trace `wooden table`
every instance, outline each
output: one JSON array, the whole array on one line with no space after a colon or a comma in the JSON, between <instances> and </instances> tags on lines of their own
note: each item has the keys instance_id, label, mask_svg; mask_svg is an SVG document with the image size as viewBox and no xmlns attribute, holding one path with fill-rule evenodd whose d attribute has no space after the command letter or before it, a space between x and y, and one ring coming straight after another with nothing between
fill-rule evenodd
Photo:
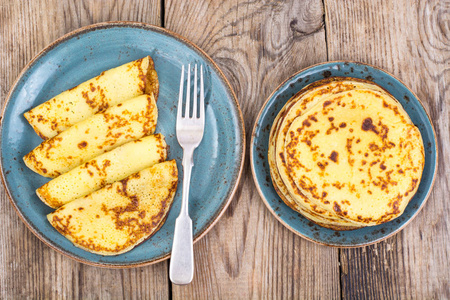
<instances>
[{"instance_id":1,"label":"wooden table","mask_svg":"<svg viewBox=\"0 0 450 300\"><path fill-rule=\"evenodd\" d=\"M450 2L446 0L409 1L405 0L369 0L347 1L333 0L243 1L237 0L161 1L95 0L75 1L50 0L32 1L2 0L0 4L0 99L4 102L8 91L21 70L41 49L64 34L83 26L103 21L128 20L150 23L167 28L186 37L203 49L219 64L236 92L244 115L248 146L256 115L268 95L291 74L315 63L336 60L360 61L380 67L398 76L418 95L433 120L439 143L439 169L434 188L423 210L402 232L377 245L354 249L337 249L316 245L297 236L282 226L265 207L254 187L247 154L242 181L230 206L216 226L194 246L196 269L193 283L183 287L172 285L168 278L168 261L136 269L114 270L104 269L83 265L61 255L43 244L25 227L10 204L5 192L1 188L0 233L0 298L134 298L212 299L265 298L289 299L334 298L450 298L450 205Z\"/></svg>"}]
</instances>

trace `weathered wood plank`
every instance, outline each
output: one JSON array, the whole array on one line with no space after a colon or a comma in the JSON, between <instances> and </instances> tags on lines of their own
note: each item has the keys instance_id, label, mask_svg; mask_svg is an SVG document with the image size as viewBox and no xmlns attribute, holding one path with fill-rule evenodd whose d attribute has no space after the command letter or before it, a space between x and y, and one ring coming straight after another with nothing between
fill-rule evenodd
<instances>
[{"instance_id":1,"label":"weathered wood plank","mask_svg":"<svg viewBox=\"0 0 450 300\"><path fill-rule=\"evenodd\" d=\"M340 294L338 276L339 272L337 250L316 245L299 238L281 225L265 207L254 187L249 166L246 162L243 178L234 200L221 220L201 241L194 246L196 271L193 283L187 287L173 286L173 299L193 299L223 299L274 298L278 299L319 298L338 298ZM293 73L309 65L327 60L323 22L323 7L321 1L253 1L180 1L166 1L165 24L167 28L185 36L205 50L221 67L237 94L244 116L248 145L252 128L257 114L265 100L276 87Z\"/></svg>"},{"instance_id":2,"label":"weathered wood plank","mask_svg":"<svg viewBox=\"0 0 450 300\"><path fill-rule=\"evenodd\" d=\"M169 289L167 273L167 262L147 267L129 270L110 270L97 268L80 264L50 249L36 238L21 221L10 204L2 186L0 192L0 218L2 222L0 229L0 299L32 298L103 299L123 297L135 299L168 298ZM2 76L0 83L0 98L3 104L11 86L23 67L45 46L66 33L83 26L101 21L128 20L140 21L159 25L161 20L159 1L62 1L53 0L31 1L17 1L11 0L0 3L0 68Z\"/></svg>"},{"instance_id":3,"label":"weathered wood plank","mask_svg":"<svg viewBox=\"0 0 450 300\"><path fill-rule=\"evenodd\" d=\"M366 62L383 68L399 77L418 95L433 120L439 143L439 163L438 174L432 194L422 211L401 233L377 245L364 248L341 251L342 274L341 279L344 298L392 298L435 299L450 298L450 259L449 255L450 239L450 224L446 217L450 214L449 193L450 171L450 156L448 150L450 143L450 101L449 90L450 68L450 2L435 0L409 1L346 1L344 6L341 1L326 0L326 25L329 60L343 59Z\"/></svg>"}]
</instances>

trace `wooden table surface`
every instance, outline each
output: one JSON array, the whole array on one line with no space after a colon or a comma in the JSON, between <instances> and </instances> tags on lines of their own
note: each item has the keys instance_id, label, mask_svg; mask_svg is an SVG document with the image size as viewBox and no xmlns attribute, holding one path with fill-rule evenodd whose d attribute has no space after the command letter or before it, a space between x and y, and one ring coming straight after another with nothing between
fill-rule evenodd
<instances>
[{"instance_id":1,"label":"wooden table surface","mask_svg":"<svg viewBox=\"0 0 450 300\"><path fill-rule=\"evenodd\" d=\"M280 299L343 298L442 298L450 299L450 148L450 2L446 0L365 0L351 1L329 0L282 1L196 0L139 1L117 0L94 1L46 0L33 1L1 0L0 5L0 98L3 104L10 88L24 66L44 47L61 36L80 27L98 22L120 20L138 21L162 26L186 37L203 49L219 64L235 90L244 115L248 147L255 118L266 98L278 85L296 71L316 63L335 60L359 61L380 67L398 76L418 95L433 120L439 144L439 166L434 188L428 201L418 216L400 233L376 245L353 249L339 249L316 245L297 236L280 224L265 207L254 185L247 156L241 183L231 204L217 225L194 246L196 267L194 281L188 286L173 286L168 279L168 261L141 268L116 270L98 268L78 263L52 250L36 238L21 221L1 187L0 234L0 298L84 298L89 299L128 298L219 299L274 298Z\"/></svg>"}]
</instances>

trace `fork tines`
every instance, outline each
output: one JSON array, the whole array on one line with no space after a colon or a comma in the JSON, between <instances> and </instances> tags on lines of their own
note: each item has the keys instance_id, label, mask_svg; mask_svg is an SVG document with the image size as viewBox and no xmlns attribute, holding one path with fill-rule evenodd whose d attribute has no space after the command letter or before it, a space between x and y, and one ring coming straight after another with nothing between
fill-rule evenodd
<instances>
[{"instance_id":1,"label":"fork tines","mask_svg":"<svg viewBox=\"0 0 450 300\"><path fill-rule=\"evenodd\" d=\"M204 92L203 71L203 67L204 66L200 65L200 90L199 95L200 105L199 103L200 108L198 111L198 89L197 64L195 64L194 69L194 80L193 103L192 115L191 117L190 109L191 103L190 99L191 93L191 66L189 63L187 73L186 100L184 114L182 108L183 104L183 100L184 80L185 69L184 64L182 67L179 96L177 116L178 119L197 119L204 120Z\"/></svg>"}]
</instances>

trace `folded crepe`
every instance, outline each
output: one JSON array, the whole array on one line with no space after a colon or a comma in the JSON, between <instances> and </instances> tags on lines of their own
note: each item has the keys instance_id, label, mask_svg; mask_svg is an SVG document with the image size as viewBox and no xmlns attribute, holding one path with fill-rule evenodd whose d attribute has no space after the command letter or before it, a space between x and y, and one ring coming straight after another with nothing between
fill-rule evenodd
<instances>
[{"instance_id":1,"label":"folded crepe","mask_svg":"<svg viewBox=\"0 0 450 300\"><path fill-rule=\"evenodd\" d=\"M52 138L44 141L37 147L24 157L25 164L33 171L43 176L53 178L67 172L76 167L105 152L109 151L121 145L131 141L153 133L156 126L158 113L156 103L152 94L150 95L142 95L118 104L101 113L96 114L87 119L76 124Z\"/></svg>"},{"instance_id":2,"label":"folded crepe","mask_svg":"<svg viewBox=\"0 0 450 300\"><path fill-rule=\"evenodd\" d=\"M38 135L45 140L55 136L73 125L90 117L96 113L104 111L110 107L131 98L144 94L153 94L156 100L158 96L159 86L157 75L152 58L148 56L137 60L103 72L99 75L75 87L63 92L42 104L23 114Z\"/></svg>"},{"instance_id":3,"label":"folded crepe","mask_svg":"<svg viewBox=\"0 0 450 300\"><path fill-rule=\"evenodd\" d=\"M157 164L132 175L127 178L109 185L89 195L75 200L63 206L46 217L51 225L76 246L93 253L104 255L115 255L127 252L150 237L163 225L173 201L177 186L178 178L177 167L174 159L163 163Z\"/></svg>"},{"instance_id":4,"label":"folded crepe","mask_svg":"<svg viewBox=\"0 0 450 300\"><path fill-rule=\"evenodd\" d=\"M125 178L134 173L158 163L165 161L167 154L167 146L163 134L155 134L130 142L98 156L83 164L61 175L45 184L36 190L36 194L44 203L53 208L57 208L80 197L87 195L105 186L106 185Z\"/></svg>"}]
</instances>

